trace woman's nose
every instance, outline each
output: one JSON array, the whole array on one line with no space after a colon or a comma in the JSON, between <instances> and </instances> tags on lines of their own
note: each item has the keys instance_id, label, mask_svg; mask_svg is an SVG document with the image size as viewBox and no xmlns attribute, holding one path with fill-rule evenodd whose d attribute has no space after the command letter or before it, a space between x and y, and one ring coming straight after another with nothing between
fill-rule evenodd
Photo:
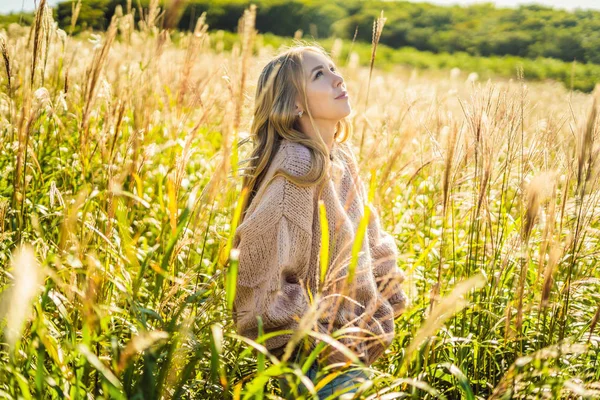
<instances>
[{"instance_id":1,"label":"woman's nose","mask_svg":"<svg viewBox=\"0 0 600 400\"><path fill-rule=\"evenodd\" d=\"M344 82L343 78L341 76L337 75L336 75L334 79L334 87L336 87L341 86Z\"/></svg>"}]
</instances>

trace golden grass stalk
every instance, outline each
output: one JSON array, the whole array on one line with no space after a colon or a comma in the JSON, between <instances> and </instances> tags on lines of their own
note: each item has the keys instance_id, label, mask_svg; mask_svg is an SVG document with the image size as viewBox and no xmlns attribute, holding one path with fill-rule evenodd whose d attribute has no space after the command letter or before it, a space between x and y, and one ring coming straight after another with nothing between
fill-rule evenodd
<instances>
[{"instance_id":1,"label":"golden grass stalk","mask_svg":"<svg viewBox=\"0 0 600 400\"><path fill-rule=\"evenodd\" d=\"M255 39L257 32L255 28L256 16L256 5L251 4L248 10L244 10L243 16L240 20L241 26L240 34L242 34L242 46L241 61L239 65L239 84L236 92L234 118L233 123L233 139L231 157L231 165L237 165L238 161L238 133L244 105L246 83L248 67L254 46ZM237 168L233 168L233 173L234 179L237 179Z\"/></svg>"},{"instance_id":2,"label":"golden grass stalk","mask_svg":"<svg viewBox=\"0 0 600 400\"><path fill-rule=\"evenodd\" d=\"M120 36L125 44L131 45L131 41L132 35L135 29L135 20L134 16L136 10L131 8L130 0L128 10L126 14L123 13L122 5L117 5L115 8L115 14L119 19L119 26Z\"/></svg>"},{"instance_id":3,"label":"golden grass stalk","mask_svg":"<svg viewBox=\"0 0 600 400\"><path fill-rule=\"evenodd\" d=\"M146 27L148 30L152 30L155 26L157 19L158 14L159 16L160 11L160 7L158 7L159 1L160 0L150 0L147 17L146 20Z\"/></svg>"},{"instance_id":4,"label":"golden grass stalk","mask_svg":"<svg viewBox=\"0 0 600 400\"><path fill-rule=\"evenodd\" d=\"M358 31L358 24L355 28L355 30L352 41L351 42L350 47L348 51L348 55L346 61L346 65L350 67L350 68L354 68L351 64L350 62L353 55L357 55L356 52L354 52L352 51L355 43ZM357 62L357 64L356 67L358 64Z\"/></svg>"},{"instance_id":5,"label":"golden grass stalk","mask_svg":"<svg viewBox=\"0 0 600 400\"><path fill-rule=\"evenodd\" d=\"M284 361L290 358L294 349L299 342L308 334L309 340L314 343L318 341L324 342L330 347L324 350L327 358L331 361L338 359L340 355L353 362L361 363L356 353L336 338L346 333L342 330L335 332L331 332L331 328L327 328L321 325L317 330L312 328L318 325L318 320L326 311L327 303L327 296L322 298L317 294L314 301L309 306L308 310L303 314L298 323L298 327L294 330L289 342L286 346L282 359ZM350 328L350 330L356 330L356 328ZM327 333L322 331L327 329Z\"/></svg>"},{"instance_id":6,"label":"golden grass stalk","mask_svg":"<svg viewBox=\"0 0 600 400\"><path fill-rule=\"evenodd\" d=\"M506 341L511 338L515 337L515 331L511 327L512 311L513 305L513 301L509 301L506 306L505 311L505 317L504 336L504 340Z\"/></svg>"},{"instance_id":7,"label":"golden grass stalk","mask_svg":"<svg viewBox=\"0 0 600 400\"><path fill-rule=\"evenodd\" d=\"M372 49L370 63L369 76L367 86L365 101L365 105L364 109L367 110L370 88L372 73L374 66L375 59L376 55L377 46L380 39L383 28L387 19L383 17L383 11L382 9L380 17L374 20L372 36ZM359 152L359 158L361 157L365 134L367 124L365 120L362 131Z\"/></svg>"},{"instance_id":8,"label":"golden grass stalk","mask_svg":"<svg viewBox=\"0 0 600 400\"><path fill-rule=\"evenodd\" d=\"M380 39L383 28L387 19L383 17L383 10L381 10L381 16L374 21L372 36L372 51L370 61L370 66L369 77L365 102L365 109L368 104L368 100L370 89L370 83L376 55L377 46Z\"/></svg>"},{"instance_id":9,"label":"golden grass stalk","mask_svg":"<svg viewBox=\"0 0 600 400\"><path fill-rule=\"evenodd\" d=\"M486 282L485 277L481 274L477 274L457 284L454 288L451 293L444 297L433 309L425 321L416 333L413 340L407 348L402 369L402 371L406 371L413 354L421 345L425 341L433 335L448 319L468 305L468 301L465 298L470 291L481 288ZM398 374L403 376L403 373Z\"/></svg>"},{"instance_id":10,"label":"golden grass stalk","mask_svg":"<svg viewBox=\"0 0 600 400\"><path fill-rule=\"evenodd\" d=\"M12 78L11 61L10 56L8 50L6 39L4 35L0 35L0 52L2 56L4 63L5 70L7 77L7 90L10 98L12 98L12 91L11 76Z\"/></svg>"},{"instance_id":11,"label":"golden grass stalk","mask_svg":"<svg viewBox=\"0 0 600 400\"><path fill-rule=\"evenodd\" d=\"M16 344L20 339L21 333L25 322L31 315L31 311L32 303L40 291L40 286L44 280L44 273L36 259L33 248L29 245L24 245L19 247L14 251L11 263L11 269L9 274L12 278L13 284L11 288L6 291L3 297L2 305L0 314L6 317L5 338L11 350L14 350Z\"/></svg>"},{"instance_id":12,"label":"golden grass stalk","mask_svg":"<svg viewBox=\"0 0 600 400\"><path fill-rule=\"evenodd\" d=\"M84 103L82 117L80 125L80 135L79 139L82 152L82 161L86 160L86 149L88 138L88 122L89 116L94 104L96 90L104 67L107 62L111 46L116 36L118 19L117 15L113 17L105 35L104 44L94 52L93 58L86 72L85 81L83 92Z\"/></svg>"},{"instance_id":13,"label":"golden grass stalk","mask_svg":"<svg viewBox=\"0 0 600 400\"><path fill-rule=\"evenodd\" d=\"M514 389L517 382L522 378L518 371L521 370L526 370L530 368L535 368L534 366L539 360L550 359L555 359L572 354L581 354L586 350L586 346L581 344L560 343L551 345L543 348L525 356L517 358L511 365L494 389L488 400L498 400L506 398L507 393L514 394ZM530 379L529 375L524 377Z\"/></svg>"},{"instance_id":14,"label":"golden grass stalk","mask_svg":"<svg viewBox=\"0 0 600 400\"><path fill-rule=\"evenodd\" d=\"M44 11L43 20L43 26L44 48L44 59L43 66L41 72L41 86L44 86L45 82L45 73L47 65L50 44L51 38L55 32L52 28L54 27L54 21L52 15L52 9L49 7L45 7Z\"/></svg>"},{"instance_id":15,"label":"golden grass stalk","mask_svg":"<svg viewBox=\"0 0 600 400\"><path fill-rule=\"evenodd\" d=\"M238 271L239 257L240 249L231 249L228 269L227 270L225 288L226 286L226 302L228 310L233 311L234 307L235 296L237 287L237 281Z\"/></svg>"},{"instance_id":16,"label":"golden grass stalk","mask_svg":"<svg viewBox=\"0 0 600 400\"><path fill-rule=\"evenodd\" d=\"M219 182L230 182L230 180L225 180L221 179L223 174L228 172L231 164L237 167L238 163L238 152L237 129L234 128L236 117L236 110L241 110L240 101L243 106L243 90L241 81L237 92L228 76L227 79L227 88L235 102L233 105L228 101L225 107L225 114L224 121L228 121L223 124L221 160L216 172L211 178L207 185L207 189L208 202L212 203L217 195ZM245 32L251 36L255 35L254 27L255 17L255 7L251 6L240 19L238 25L238 30L240 34ZM253 38L242 38L244 47L247 52L246 57L251 57L252 42ZM232 54L236 53L238 47L234 46L232 50ZM237 172L234 167L233 176L237 176ZM242 61L242 70L247 62ZM243 70L242 79L245 80L245 73ZM233 139L233 152L232 149L232 141ZM234 138L232 138L232 131Z\"/></svg>"},{"instance_id":17,"label":"golden grass stalk","mask_svg":"<svg viewBox=\"0 0 600 400\"><path fill-rule=\"evenodd\" d=\"M550 251L549 260L546 266L544 276L544 280L542 288L540 307L544 308L549 306L549 300L552 287L553 283L553 277L559 260L563 250L558 246L554 246Z\"/></svg>"},{"instance_id":18,"label":"golden grass stalk","mask_svg":"<svg viewBox=\"0 0 600 400\"><path fill-rule=\"evenodd\" d=\"M188 43L185 55L185 60L182 66L181 78L178 97L178 103L183 105L184 98L188 88L188 82L194 62L198 55L198 52L201 48L201 43L207 36L208 25L205 24L206 16L206 12L203 12L197 20L193 34L188 36Z\"/></svg>"},{"instance_id":19,"label":"golden grass stalk","mask_svg":"<svg viewBox=\"0 0 600 400\"><path fill-rule=\"evenodd\" d=\"M445 164L443 180L442 222L442 231L440 245L440 256L437 273L437 280L430 292L430 303L429 312L431 312L434 304L438 297L441 290L442 274L442 267L444 260L444 232L446 223L447 205L449 197L451 180L451 171L452 171L457 138L457 129L454 125L452 129L446 126L442 129L449 131L449 135L447 136Z\"/></svg>"},{"instance_id":20,"label":"golden grass stalk","mask_svg":"<svg viewBox=\"0 0 600 400\"><path fill-rule=\"evenodd\" d=\"M545 172L533 178L527 187L526 196L525 225L522 231L524 247L520 259L521 267L516 296L518 300L516 320L516 332L521 333L523 319L524 287L525 286L527 273L529 269L529 243L532 230L536 219L539 212L541 203L550 195L548 189L552 187L551 173Z\"/></svg>"},{"instance_id":21,"label":"golden grass stalk","mask_svg":"<svg viewBox=\"0 0 600 400\"><path fill-rule=\"evenodd\" d=\"M348 270L347 282L349 283L353 281L358 260L359 254L362 248L364 238L366 234L370 218L370 213L371 209L368 205L371 205L373 200L376 186L376 175L375 170L371 170L371 176L368 196L367 200L368 204L364 209L363 215L359 223L358 229L353 244L351 261Z\"/></svg>"},{"instance_id":22,"label":"golden grass stalk","mask_svg":"<svg viewBox=\"0 0 600 400\"><path fill-rule=\"evenodd\" d=\"M117 375L121 373L127 366L129 362L135 354L140 353L159 341L168 339L170 335L166 332L158 330L154 331L148 331L140 333L131 339L120 354L116 370Z\"/></svg>"},{"instance_id":23,"label":"golden grass stalk","mask_svg":"<svg viewBox=\"0 0 600 400\"><path fill-rule=\"evenodd\" d=\"M333 60L337 63L339 60L343 47L343 42L341 38L336 38L333 43L331 51L331 56Z\"/></svg>"},{"instance_id":24,"label":"golden grass stalk","mask_svg":"<svg viewBox=\"0 0 600 400\"><path fill-rule=\"evenodd\" d=\"M34 37L33 35L34 41L33 46L32 63L30 79L30 84L33 89L34 86L34 81L36 69L39 57L41 42L42 32L43 34L42 24L45 13L46 4L46 0L41 0L40 4L36 10L35 20L34 25Z\"/></svg>"},{"instance_id":25,"label":"golden grass stalk","mask_svg":"<svg viewBox=\"0 0 600 400\"><path fill-rule=\"evenodd\" d=\"M557 188L556 174L552 180L551 193L549 202L548 215L544 228L539 253L538 271L534 285L536 287L544 269L546 258L545 256L547 252L549 244L554 236L556 221L556 210Z\"/></svg>"},{"instance_id":26,"label":"golden grass stalk","mask_svg":"<svg viewBox=\"0 0 600 400\"><path fill-rule=\"evenodd\" d=\"M77 193L75 200L71 205L69 209L63 211L65 215L61 226L58 246L61 251L63 251L67 249L72 240L78 244L78 240L74 232L76 232L77 214L81 206L84 204L87 197L89 195L90 189L86 187Z\"/></svg>"},{"instance_id":27,"label":"golden grass stalk","mask_svg":"<svg viewBox=\"0 0 600 400\"><path fill-rule=\"evenodd\" d=\"M594 316L590 324L590 329L588 338L587 342L589 343L595 329L599 320L600 320L600 305L598 305L598 307Z\"/></svg>"},{"instance_id":28,"label":"golden grass stalk","mask_svg":"<svg viewBox=\"0 0 600 400\"><path fill-rule=\"evenodd\" d=\"M223 387L227 387L227 378L224 370L223 365L220 360L221 356L223 352L223 327L218 323L214 323L210 326L211 330L211 338L210 342L211 354L211 378L215 381L218 376L220 382Z\"/></svg>"},{"instance_id":29,"label":"golden grass stalk","mask_svg":"<svg viewBox=\"0 0 600 400\"><path fill-rule=\"evenodd\" d=\"M235 297L237 282L238 269L239 253L239 249L233 247L234 240L236 231L240 220L242 208L248 194L248 187L243 187L234 212L231 224L230 232L227 243L223 251L222 264L225 264L223 257L228 257L230 262L227 272L225 285L226 289L226 299L229 310L233 310L233 306Z\"/></svg>"},{"instance_id":30,"label":"golden grass stalk","mask_svg":"<svg viewBox=\"0 0 600 400\"><path fill-rule=\"evenodd\" d=\"M239 84L236 101L236 108L234 116L234 132L236 132L239 127L241 118L242 108L244 105L244 92L249 62L252 55L254 43L257 33L255 28L256 14L256 5L251 4L248 10L244 10L244 14L240 21L241 21L242 48L241 59L239 74Z\"/></svg>"},{"instance_id":31,"label":"golden grass stalk","mask_svg":"<svg viewBox=\"0 0 600 400\"><path fill-rule=\"evenodd\" d=\"M577 153L577 187L581 196L583 195L584 181L587 181L587 176L584 177L585 166L591 164L591 159L594 136L594 128L596 123L597 111L597 103L598 99L595 95L593 98L593 103L589 113L585 128L582 132L582 134L579 138ZM590 171L588 169L588 175Z\"/></svg>"},{"instance_id":32,"label":"golden grass stalk","mask_svg":"<svg viewBox=\"0 0 600 400\"><path fill-rule=\"evenodd\" d=\"M321 230L321 234L320 261L320 275L319 288L322 289L326 278L329 259L329 233L328 222L326 214L326 209L323 200L318 200L320 221Z\"/></svg>"},{"instance_id":33,"label":"golden grass stalk","mask_svg":"<svg viewBox=\"0 0 600 400\"><path fill-rule=\"evenodd\" d=\"M4 227L6 216L8 212L9 207L9 203L7 199L4 199L0 200L0 241L4 240L3 239L4 231Z\"/></svg>"},{"instance_id":34,"label":"golden grass stalk","mask_svg":"<svg viewBox=\"0 0 600 400\"><path fill-rule=\"evenodd\" d=\"M19 228L17 234L17 239L20 239L21 229L24 223L24 208L26 193L26 185L27 181L25 172L27 160L30 136L34 124L38 119L42 111L42 102L38 100L32 110L32 95L26 95L23 102L21 114L17 129L18 129L17 137L18 141L17 154L15 168L13 175L13 188L12 207L20 211L19 218ZM31 93L31 88L25 84L25 93Z\"/></svg>"},{"instance_id":35,"label":"golden grass stalk","mask_svg":"<svg viewBox=\"0 0 600 400\"><path fill-rule=\"evenodd\" d=\"M445 217L447 210L447 204L449 197L450 188L451 182L451 174L453 166L455 152L458 133L458 130L455 125L451 128L448 128L449 134L447 137L445 162L443 180L443 214Z\"/></svg>"},{"instance_id":36,"label":"golden grass stalk","mask_svg":"<svg viewBox=\"0 0 600 400\"><path fill-rule=\"evenodd\" d=\"M83 355L89 363L91 365L100 373L104 376L109 383L113 385L116 389L121 390L122 388L122 384L114 374L110 368L100 360L96 354L84 343L77 344L77 351Z\"/></svg>"},{"instance_id":37,"label":"golden grass stalk","mask_svg":"<svg viewBox=\"0 0 600 400\"><path fill-rule=\"evenodd\" d=\"M492 172L492 164L491 149L486 149L488 151L482 152L484 157L483 162L484 162L483 175L480 183L478 199L476 211L476 218L478 218L480 214L482 207L486 198L488 187Z\"/></svg>"},{"instance_id":38,"label":"golden grass stalk","mask_svg":"<svg viewBox=\"0 0 600 400\"><path fill-rule=\"evenodd\" d=\"M593 187L588 187L588 183L593 173L593 167L596 162L597 152L593 151L595 133L596 129L598 101L600 96L600 92L596 89L593 96L593 103L586 122L585 127L580 136L577 152L577 166L576 201L577 205L574 234L570 246L572 252L571 259L568 266L566 279L560 293L564 293L564 301L561 310L561 321L559 337L562 341L564 335L569 307L573 269L577 260L578 252L578 245L585 234L585 223L587 211L584 211L584 197L587 191L591 191ZM588 203L587 207L592 207L593 199Z\"/></svg>"},{"instance_id":39,"label":"golden grass stalk","mask_svg":"<svg viewBox=\"0 0 600 400\"><path fill-rule=\"evenodd\" d=\"M552 193L552 189L555 181L553 172L543 172L534 177L527 186L526 193L526 201L525 224L523 231L523 241L528 244L534 224L539 213L541 203L545 201Z\"/></svg>"},{"instance_id":40,"label":"golden grass stalk","mask_svg":"<svg viewBox=\"0 0 600 400\"><path fill-rule=\"evenodd\" d=\"M71 22L70 26L69 35L72 35L81 9L81 0L78 0L77 3L73 2L71 3L72 7L71 14Z\"/></svg>"}]
</instances>

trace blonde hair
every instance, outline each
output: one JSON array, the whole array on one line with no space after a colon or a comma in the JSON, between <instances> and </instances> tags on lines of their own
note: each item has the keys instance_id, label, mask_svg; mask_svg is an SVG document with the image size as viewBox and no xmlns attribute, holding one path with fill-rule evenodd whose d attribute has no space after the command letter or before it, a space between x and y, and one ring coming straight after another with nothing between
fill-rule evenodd
<instances>
[{"instance_id":1,"label":"blonde hair","mask_svg":"<svg viewBox=\"0 0 600 400\"><path fill-rule=\"evenodd\" d=\"M304 52L311 51L321 54L333 63L332 59L320 45L316 44L307 45L297 44L288 48L268 62L260 74L256 90L253 120L249 138L255 142L250 158L241 162L249 161L248 173L244 175L243 187L248 187L248 194L242 206L241 222L244 218L247 210L258 190L273 158L279 147L283 138L302 144L311 151L311 168L305 176L294 176L280 168L272 178L282 175L300 187L308 187L313 185L322 186L325 182L329 165L328 148L319 133L315 139L298 130L298 115L295 111L295 101L298 95L303 103L305 112L309 117L314 130L318 132L308 106L306 94L306 79L302 66ZM342 143L347 140L351 132L351 126L347 118L342 118L337 124L333 140Z\"/></svg>"}]
</instances>

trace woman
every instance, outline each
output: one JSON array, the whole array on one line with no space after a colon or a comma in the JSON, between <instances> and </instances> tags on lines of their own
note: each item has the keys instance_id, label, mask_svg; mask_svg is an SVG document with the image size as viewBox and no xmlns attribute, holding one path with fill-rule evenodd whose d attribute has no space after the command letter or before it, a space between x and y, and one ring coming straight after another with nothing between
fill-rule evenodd
<instances>
[{"instance_id":1,"label":"woman","mask_svg":"<svg viewBox=\"0 0 600 400\"><path fill-rule=\"evenodd\" d=\"M389 345L394 335L394 318L401 314L407 305L407 299L400 286L405 276L397 266L397 250L392 236L381 229L378 213L371 207L369 222L353 277L348 279L352 248L366 204L366 190L359 176L356 159L347 140L351 126L346 119L351 109L343 78L326 52L318 46L304 46L296 45L277 56L264 67L258 81L251 135L254 145L244 185L249 190L234 240L234 247L239 249L238 281L234 309L234 316L239 334L256 340L260 316L264 333L299 328L309 315L315 315L311 328L318 332L331 334L340 329L353 328L351 333L336 339L355 353L364 364L369 365L378 358ZM346 388L365 379L365 374L347 370L318 391L321 397L338 388ZM322 282L320 265L321 237L320 200L325 207L329 235L328 262L325 278ZM349 361L343 353L328 346L321 359L313 364L307 376L314 381L319 367ZM285 334L271 337L263 343L272 354L281 356L293 335ZM309 313L311 302L314 298L318 301L316 312ZM293 355L297 361L304 349L298 345ZM309 349L317 345L313 340Z\"/></svg>"}]
</instances>

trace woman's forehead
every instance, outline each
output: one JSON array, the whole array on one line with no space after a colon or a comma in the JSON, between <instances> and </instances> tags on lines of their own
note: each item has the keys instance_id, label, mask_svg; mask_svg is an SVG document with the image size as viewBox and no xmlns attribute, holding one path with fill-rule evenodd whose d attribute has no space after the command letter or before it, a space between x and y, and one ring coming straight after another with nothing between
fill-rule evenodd
<instances>
[{"instance_id":1,"label":"woman's forehead","mask_svg":"<svg viewBox=\"0 0 600 400\"><path fill-rule=\"evenodd\" d=\"M314 68L320 65L327 67L332 63L328 58L321 54L316 53L311 51L306 51L303 55L303 68L308 74Z\"/></svg>"}]
</instances>

